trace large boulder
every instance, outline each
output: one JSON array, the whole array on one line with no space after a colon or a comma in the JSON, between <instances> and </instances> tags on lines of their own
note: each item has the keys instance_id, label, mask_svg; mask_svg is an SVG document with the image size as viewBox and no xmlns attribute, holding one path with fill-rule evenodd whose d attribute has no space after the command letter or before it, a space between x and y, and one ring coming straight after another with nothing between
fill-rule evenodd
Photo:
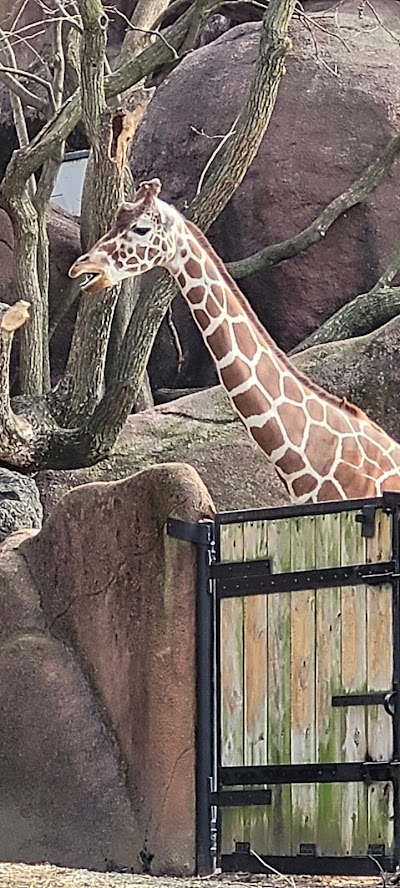
<instances>
[{"instance_id":1,"label":"large boulder","mask_svg":"<svg viewBox=\"0 0 400 888\"><path fill-rule=\"evenodd\" d=\"M46 861L66 866L193 875L196 865L196 723L195 621L196 607L196 548L163 533L169 515L192 523L211 516L215 508L197 473L190 466L165 465L113 484L91 484L72 492L59 504L40 532L22 531L11 536L0 547L0 860L34 862Z\"/></svg>"},{"instance_id":2,"label":"large boulder","mask_svg":"<svg viewBox=\"0 0 400 888\"><path fill-rule=\"evenodd\" d=\"M287 58L287 72L280 85L276 109L259 153L239 189L209 233L212 243L225 261L243 258L266 245L289 238L310 223L327 203L347 188L384 147L398 128L398 86L400 70L398 43L379 25L367 5L361 18L358 14L358 2L351 0L337 14L341 32L336 29L336 12L315 20L323 29L313 30L319 53L307 28L297 21L290 27L294 50ZM158 89L138 131L132 154L131 167L138 180L158 175L163 183L163 196L181 209L194 197L201 173L223 134L228 132L244 103L255 68L261 25L241 24L216 41L187 56ZM276 268L239 282L270 334L288 351L343 304L359 293L369 289L398 246L398 194L400 186L400 169L398 165L365 201L343 216L320 243ZM155 343L150 368L153 386L203 386L215 380L215 371L182 298L176 298L172 315L185 353L181 373L177 373L178 357L171 329L165 323ZM400 35L397 0L383 0L378 10L395 34Z\"/></svg>"}]
</instances>

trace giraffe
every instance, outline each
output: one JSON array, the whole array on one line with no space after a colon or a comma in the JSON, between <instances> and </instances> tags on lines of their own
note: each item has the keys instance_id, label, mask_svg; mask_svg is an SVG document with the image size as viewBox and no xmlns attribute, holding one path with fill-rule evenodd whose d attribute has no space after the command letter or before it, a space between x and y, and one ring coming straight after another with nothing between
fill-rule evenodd
<instances>
[{"instance_id":1,"label":"giraffe","mask_svg":"<svg viewBox=\"0 0 400 888\"><path fill-rule=\"evenodd\" d=\"M163 266L172 274L189 306L193 318L215 363L220 381L253 440L260 446L285 485L293 502L302 503L380 496L386 490L400 490L400 446L359 408L326 392L298 370L278 347L260 323L248 302L201 231L174 208L158 197L162 185L157 178L139 185L134 203L123 203L118 210L112 228L90 250L75 261L68 272L71 278L82 278L81 289L94 294L130 276L140 275L154 266Z\"/></svg>"}]
</instances>

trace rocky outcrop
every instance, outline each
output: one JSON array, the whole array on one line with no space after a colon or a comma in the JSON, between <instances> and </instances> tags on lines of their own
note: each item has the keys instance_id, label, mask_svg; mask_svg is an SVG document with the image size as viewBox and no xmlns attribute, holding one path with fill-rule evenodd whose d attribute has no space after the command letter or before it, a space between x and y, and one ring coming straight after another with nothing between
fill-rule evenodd
<instances>
[{"instance_id":1,"label":"rocky outcrop","mask_svg":"<svg viewBox=\"0 0 400 888\"><path fill-rule=\"evenodd\" d=\"M205 487L191 467L174 465L156 468L115 484L91 484L67 495L38 534L28 530L11 536L0 549L0 859L29 862L47 861L66 866L192 875L195 869L195 590L196 564L193 546L166 537L164 527L170 515L194 522L210 515L214 508Z\"/></svg>"},{"instance_id":2,"label":"rocky outcrop","mask_svg":"<svg viewBox=\"0 0 400 888\"><path fill-rule=\"evenodd\" d=\"M0 543L4 540L7 536L17 530L28 528L41 528L43 512L36 483L31 477L20 475L5 468L0 468Z\"/></svg>"},{"instance_id":3,"label":"rocky outcrop","mask_svg":"<svg viewBox=\"0 0 400 888\"><path fill-rule=\"evenodd\" d=\"M397 129L398 89L400 62L397 42L379 25L368 7L360 19L357 2L350 0L337 12L340 31L336 31L336 12L316 21L326 30L315 29L319 60L310 32L297 21L292 26L293 53L287 57L287 72L281 83L276 106L266 137L245 179L210 232L212 243L225 262L242 258L266 245L289 238L310 223L327 203L344 190L380 152ZM194 197L201 173L218 143L218 136L227 133L244 103L254 70L260 34L259 24L243 24L229 31L217 41L187 56L160 86L139 129L132 153L132 168L138 180L156 175L163 181L163 196L181 209ZM239 282L266 328L285 350L290 349L350 298L369 289L397 248L398 192L400 185L399 164L376 191L337 222L321 242L283 265ZM184 354L183 370L177 374L178 360L174 339L168 325L164 324L155 344L150 368L153 386L203 386L215 379L214 369L182 298L176 298L173 313ZM395 34L400 34L397 0L386 0L378 10Z\"/></svg>"}]
</instances>

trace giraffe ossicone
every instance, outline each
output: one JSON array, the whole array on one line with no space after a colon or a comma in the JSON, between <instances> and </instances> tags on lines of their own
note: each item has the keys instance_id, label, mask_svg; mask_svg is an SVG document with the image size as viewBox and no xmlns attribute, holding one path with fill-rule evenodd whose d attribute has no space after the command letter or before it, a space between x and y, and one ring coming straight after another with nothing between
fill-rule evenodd
<instances>
[{"instance_id":1,"label":"giraffe ossicone","mask_svg":"<svg viewBox=\"0 0 400 888\"><path fill-rule=\"evenodd\" d=\"M278 347L262 326L246 299L201 231L174 208L159 198L161 180L153 179L139 185L134 202L122 204L117 213L112 227L89 251L74 262L69 272L71 278L81 278L81 289L94 294L131 276L137 276L156 266L164 266L175 278L215 363L219 377L250 435L262 449L286 486L292 500L299 503L380 496L385 490L400 491L400 445L358 408L326 392L301 373Z\"/></svg>"}]
</instances>

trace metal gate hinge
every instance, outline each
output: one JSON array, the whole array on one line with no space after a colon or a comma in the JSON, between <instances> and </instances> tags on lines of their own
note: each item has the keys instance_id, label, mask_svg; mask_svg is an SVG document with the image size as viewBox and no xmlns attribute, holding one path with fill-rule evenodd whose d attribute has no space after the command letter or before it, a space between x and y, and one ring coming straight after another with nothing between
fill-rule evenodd
<instances>
[{"instance_id":1,"label":"metal gate hinge","mask_svg":"<svg viewBox=\"0 0 400 888\"><path fill-rule=\"evenodd\" d=\"M362 525L362 530L361 535L365 538L373 538L375 533L375 518L377 507L376 505L366 504L361 507L361 512L355 516L355 521Z\"/></svg>"}]
</instances>

